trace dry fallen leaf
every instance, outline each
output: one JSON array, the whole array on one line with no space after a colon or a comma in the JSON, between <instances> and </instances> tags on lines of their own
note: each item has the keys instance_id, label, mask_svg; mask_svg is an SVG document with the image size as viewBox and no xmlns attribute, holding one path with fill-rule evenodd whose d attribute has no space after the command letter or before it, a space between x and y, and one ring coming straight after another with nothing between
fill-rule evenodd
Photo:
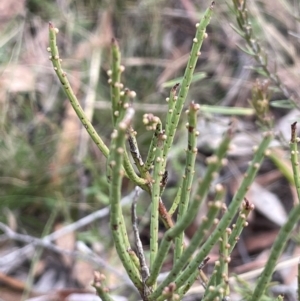
<instances>
[{"instance_id":1,"label":"dry fallen leaf","mask_svg":"<svg viewBox=\"0 0 300 301\"><path fill-rule=\"evenodd\" d=\"M271 221L275 223L276 225L281 226L287 221L287 214L282 204L280 199L273 193L268 190L262 186L254 182L251 186L247 194L247 198L255 205L255 210L259 211L262 214Z\"/></svg>"}]
</instances>

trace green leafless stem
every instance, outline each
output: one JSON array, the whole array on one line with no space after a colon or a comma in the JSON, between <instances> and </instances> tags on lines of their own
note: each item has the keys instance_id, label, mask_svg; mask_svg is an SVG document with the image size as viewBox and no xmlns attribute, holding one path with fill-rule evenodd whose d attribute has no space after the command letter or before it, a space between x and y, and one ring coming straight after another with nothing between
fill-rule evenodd
<instances>
[{"instance_id":1,"label":"green leafless stem","mask_svg":"<svg viewBox=\"0 0 300 301\"><path fill-rule=\"evenodd\" d=\"M54 27L52 23L49 23L49 40L50 46L48 50L50 53L50 59L53 65L55 71L72 106L81 122L99 149L107 159L109 151L107 147L102 140L87 117L72 89L66 74L63 70L61 66L61 60L59 56L59 53L56 42L56 34L58 33L58 29Z\"/></svg>"},{"instance_id":2,"label":"green leafless stem","mask_svg":"<svg viewBox=\"0 0 300 301\"><path fill-rule=\"evenodd\" d=\"M297 222L300 218L300 207L299 202L291 211L289 215L286 223L282 226L278 235L273 245L269 258L261 275L258 281L251 299L251 301L259 301L263 295L270 280L275 267L277 261L285 246L290 234ZM291 125L291 142L290 140L291 158L293 168L299 168L299 164L297 144L299 140L296 133L296 122ZM300 187L298 173L294 173L294 179L296 186L298 197L300 193L299 188Z\"/></svg>"}]
</instances>

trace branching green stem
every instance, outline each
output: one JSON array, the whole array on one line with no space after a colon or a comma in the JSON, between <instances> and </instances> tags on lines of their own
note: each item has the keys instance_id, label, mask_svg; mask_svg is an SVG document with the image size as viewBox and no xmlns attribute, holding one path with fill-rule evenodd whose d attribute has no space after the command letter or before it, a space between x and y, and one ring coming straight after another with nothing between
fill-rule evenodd
<instances>
[{"instance_id":1,"label":"branching green stem","mask_svg":"<svg viewBox=\"0 0 300 301\"><path fill-rule=\"evenodd\" d=\"M111 149L110 162L112 173L110 188L110 196L111 208L110 221L111 229L116 249L120 259L127 273L132 281L139 290L142 290L142 285L140 275L136 273L136 268L128 252L130 248L126 231L122 209L120 205L122 174L122 167L123 157L125 152L124 147L126 132L128 129L134 113L134 109L129 108L123 120L119 124L117 130L114 130L112 137L112 142L113 148Z\"/></svg>"},{"instance_id":2,"label":"branching green stem","mask_svg":"<svg viewBox=\"0 0 300 301\"><path fill-rule=\"evenodd\" d=\"M162 131L162 126L161 122L159 118L157 118L155 119L156 123L155 128L148 152L144 167L144 172L148 172L151 171L152 165L154 161L155 157L155 153L158 141L158 138L160 134ZM147 124L151 122L154 117L152 114L145 114L144 117L144 124Z\"/></svg>"},{"instance_id":3,"label":"branching green stem","mask_svg":"<svg viewBox=\"0 0 300 301\"><path fill-rule=\"evenodd\" d=\"M111 84L111 93L112 111L112 115L113 125L115 126L117 122L118 117L120 113L120 108L119 104L120 96L120 91L122 87L121 80L121 66L120 64L121 60L121 56L118 44L116 40L112 38L111 55L111 66L112 64L110 80L111 78L110 86Z\"/></svg>"},{"instance_id":4,"label":"branching green stem","mask_svg":"<svg viewBox=\"0 0 300 301\"><path fill-rule=\"evenodd\" d=\"M159 213L158 208L159 208L160 190L160 183L163 175L162 171L163 161L162 154L163 144L165 137L164 133L160 133L158 139L158 143L156 149L155 161L154 166L153 177L152 190L151 197L152 195L151 210L150 236L150 273L152 270L156 256L157 256L158 244Z\"/></svg>"},{"instance_id":5,"label":"branching green stem","mask_svg":"<svg viewBox=\"0 0 300 301\"><path fill-rule=\"evenodd\" d=\"M300 205L293 208L289 215L287 223L281 228L279 233L274 243L267 263L259 279L252 296L251 301L259 301L263 295L270 280L275 267L276 263L286 244L286 243L290 236L290 234L298 220L300 219Z\"/></svg>"},{"instance_id":6,"label":"branching green stem","mask_svg":"<svg viewBox=\"0 0 300 301\"><path fill-rule=\"evenodd\" d=\"M97 133L93 126L86 116L86 115L74 93L69 82L65 72L62 69L61 65L61 61L56 43L56 33L59 31L53 25L52 23L49 23L49 36L50 46L47 50L51 53L50 58L52 62L55 71L71 104L80 120L95 143L104 156L108 158L109 154L109 150L100 137ZM124 166L126 171L126 175L137 185L144 189L146 189L147 180L141 178L137 176L132 166L128 157L127 153L125 153ZM108 170L109 178L110 176L110 170Z\"/></svg>"},{"instance_id":7,"label":"branching green stem","mask_svg":"<svg viewBox=\"0 0 300 301\"><path fill-rule=\"evenodd\" d=\"M171 217L177 209L178 206L180 202L181 197L182 187L183 180L182 178L178 188L176 195L171 207L168 212L170 215Z\"/></svg>"},{"instance_id":8,"label":"branching green stem","mask_svg":"<svg viewBox=\"0 0 300 301\"><path fill-rule=\"evenodd\" d=\"M206 258L205 258L203 262L198 266L198 270L190 276L186 284L181 288L178 291L179 296L182 297L187 293L190 288L194 283L199 276L202 285L205 289L207 286L208 280L206 276L202 270L209 260L210 258L208 257Z\"/></svg>"},{"instance_id":9,"label":"branching green stem","mask_svg":"<svg viewBox=\"0 0 300 301\"><path fill-rule=\"evenodd\" d=\"M220 258L219 256L220 265L218 271L216 275L217 279L216 283L219 284L223 283L224 291L225 289L224 294L222 297L228 296L230 292L229 293L229 288L228 265L231 259L229 255L229 253L228 236L232 229L228 228L223 232L222 238L220 242Z\"/></svg>"},{"instance_id":10,"label":"branching green stem","mask_svg":"<svg viewBox=\"0 0 300 301\"><path fill-rule=\"evenodd\" d=\"M263 72L280 90L286 98L292 100L294 105L299 108L299 104L295 101L295 97L288 91L286 87L281 81L277 74L270 71L268 64L268 58L266 53L262 49L262 48L257 40L254 35L252 25L249 19L248 14L247 5L246 7L247 2L246 0L242 1L238 0L232 0L234 7L234 12L236 16L237 23L239 28L232 26L235 31L243 38L244 38L249 48L243 51L249 54L259 63L259 67Z\"/></svg>"},{"instance_id":11,"label":"branching green stem","mask_svg":"<svg viewBox=\"0 0 300 301\"><path fill-rule=\"evenodd\" d=\"M165 257L170 247L171 241L182 232L186 229L195 218L199 207L202 201L206 196L209 189L209 186L215 174L220 168L222 163L222 159L227 152L231 136L231 130L226 135L222 142L213 159L209 160L208 168L204 178L202 182L199 186L198 192L196 196L185 214L176 224L173 228L169 229L165 234L159 249L154 265L152 272L148 280L148 284L152 284L156 279L158 275ZM173 267L174 272L169 274L169 275L151 296L151 300L155 300L160 296L162 291L172 280L172 279L178 275L178 273L183 266L178 267L175 272ZM186 258L187 261L190 258ZM179 288L182 286L176 286ZM174 265L177 266L177 263Z\"/></svg>"},{"instance_id":12,"label":"branching green stem","mask_svg":"<svg viewBox=\"0 0 300 301\"><path fill-rule=\"evenodd\" d=\"M177 90L178 86L179 88L179 83L178 83L174 85L170 92L170 94L169 98L166 99L168 103L168 109L166 121L166 135L168 136L169 134L170 126L172 118L174 111L175 104L178 98L176 94Z\"/></svg>"},{"instance_id":13,"label":"branching green stem","mask_svg":"<svg viewBox=\"0 0 300 301\"><path fill-rule=\"evenodd\" d=\"M213 8L215 3L213 1L209 8L205 12L203 17L200 22L196 25L197 29L195 37L193 40L193 45L184 75L180 88L178 95L178 99L176 100L174 110L170 122L168 122L168 129L166 129L167 139L164 148L163 155L166 165L166 158L173 141L175 133L186 97L188 93L192 78L198 58L200 54L200 49L206 34L205 31L210 21L212 13Z\"/></svg>"},{"instance_id":14,"label":"branching green stem","mask_svg":"<svg viewBox=\"0 0 300 301\"><path fill-rule=\"evenodd\" d=\"M140 237L138 227L137 220L136 207L138 195L137 194L133 200L131 208L131 215L133 231L134 236L135 240L136 251L138 256L139 265L139 271L140 271L143 283L145 283L146 280L149 276L149 270L147 266L146 261L144 254L143 247ZM135 266L136 264L136 260L134 260Z\"/></svg>"},{"instance_id":15,"label":"branching green stem","mask_svg":"<svg viewBox=\"0 0 300 301\"><path fill-rule=\"evenodd\" d=\"M221 236L223 232L229 225L237 211L249 187L253 181L263 159L267 148L272 139L273 135L270 132L266 133L264 138L260 144L250 165L247 171L241 184L239 189L235 195L228 209L213 232L202 246L199 252L196 256L188 265L184 272L179 275L175 282L177 287L181 287L184 283L186 278L191 274L204 259L208 254L211 249L216 243ZM170 275L174 274L178 275L175 265L170 273ZM164 280L167 282L168 277Z\"/></svg>"},{"instance_id":16,"label":"branching green stem","mask_svg":"<svg viewBox=\"0 0 300 301\"><path fill-rule=\"evenodd\" d=\"M123 119L127 108L130 106L129 101L131 95L131 91L127 88L123 89L125 90L120 91L119 102L117 103L117 107L114 115L113 118L115 117L116 119L116 124L117 124ZM111 95L111 98L114 99L113 95ZM134 94L135 96L135 91ZM112 90L112 87L111 88ZM111 92L112 94L112 91Z\"/></svg>"},{"instance_id":17,"label":"branching green stem","mask_svg":"<svg viewBox=\"0 0 300 301\"><path fill-rule=\"evenodd\" d=\"M196 130L197 120L197 112L201 106L192 102L187 112L188 114L188 122L186 126L188 130L188 146L186 152L186 160L185 171L183 177L183 181L181 190L181 194L178 213L177 218L177 222L183 217L187 210L189 202L191 191L191 187L193 180L195 172L195 162L197 154L197 137L200 133ZM175 244L174 263L178 260L182 253L183 247L184 231L175 238Z\"/></svg>"},{"instance_id":18,"label":"branching green stem","mask_svg":"<svg viewBox=\"0 0 300 301\"><path fill-rule=\"evenodd\" d=\"M296 188L298 199L298 205L300 201L300 178L299 163L297 143L299 139L297 136L296 129L296 123L293 123L291 129L292 132L291 137L290 147L291 155L292 168L293 170L294 181Z\"/></svg>"},{"instance_id":19,"label":"branching green stem","mask_svg":"<svg viewBox=\"0 0 300 301\"><path fill-rule=\"evenodd\" d=\"M134 128L130 128L128 132L128 140L130 151L130 152L138 170L143 178L146 178L144 170L144 163L141 156L136 139L136 132L132 129Z\"/></svg>"},{"instance_id":20,"label":"branching green stem","mask_svg":"<svg viewBox=\"0 0 300 301\"><path fill-rule=\"evenodd\" d=\"M252 296L251 301L259 301L263 295L270 280L277 261L285 246L290 234L297 222L300 218L300 206L298 203L292 210L289 215L286 223L282 227L274 243L268 260L255 288L254 292ZM299 168L298 153L297 146L298 138L296 132L296 122L291 125L291 140L290 144L292 165L298 169ZM294 180L296 185L297 191L299 197L299 184L300 178L298 177L298 173L294 173Z\"/></svg>"},{"instance_id":21,"label":"branching green stem","mask_svg":"<svg viewBox=\"0 0 300 301\"><path fill-rule=\"evenodd\" d=\"M222 206L222 204L219 200L215 202L211 202L208 204L209 208L209 210L207 214L207 216L203 217L203 220L200 226L197 230L192 239L190 242L189 246L185 249L182 255L179 259L178 261L178 265L183 265L184 262L188 262L196 249L203 241L205 237L205 235L217 221L216 217ZM187 281L185 281L184 285L189 287L192 286L193 282L188 282L191 281L195 281L196 277L198 274L198 268L191 274L195 274L194 275L193 277L189 277ZM175 276L174 279L176 278Z\"/></svg>"},{"instance_id":22,"label":"branching green stem","mask_svg":"<svg viewBox=\"0 0 300 301\"><path fill-rule=\"evenodd\" d=\"M238 240L243 229L248 225L247 218L250 213L254 208L254 205L252 204L245 198L244 203L243 201L242 207L243 207L238 217L236 222L233 226L233 229L229 237L228 244L229 242L229 254L231 254Z\"/></svg>"},{"instance_id":23,"label":"branching green stem","mask_svg":"<svg viewBox=\"0 0 300 301\"><path fill-rule=\"evenodd\" d=\"M217 261L219 260L215 261L215 265L212 273L208 281L206 288L213 286L216 286L216 279L218 271L219 261ZM209 292L209 291L210 290L206 289L204 294L204 298Z\"/></svg>"},{"instance_id":24,"label":"branching green stem","mask_svg":"<svg viewBox=\"0 0 300 301\"><path fill-rule=\"evenodd\" d=\"M49 38L50 46L47 50L51 53L50 58L53 65L55 71L72 106L80 120L83 125L99 149L107 159L109 152L107 147L102 140L87 117L72 89L65 72L62 69L61 64L61 60L59 56L59 53L56 42L56 35L59 30L55 28L52 23L49 23Z\"/></svg>"},{"instance_id":25,"label":"branching green stem","mask_svg":"<svg viewBox=\"0 0 300 301\"><path fill-rule=\"evenodd\" d=\"M132 260L132 262L133 262L135 266L138 271L142 271L141 270L140 260L135 252L131 249L127 249L127 251Z\"/></svg>"}]
</instances>

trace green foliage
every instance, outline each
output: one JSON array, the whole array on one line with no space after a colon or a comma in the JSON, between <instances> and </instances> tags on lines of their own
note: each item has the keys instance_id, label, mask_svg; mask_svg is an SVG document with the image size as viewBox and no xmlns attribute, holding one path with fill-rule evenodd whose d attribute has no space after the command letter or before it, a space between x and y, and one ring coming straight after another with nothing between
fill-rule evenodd
<instances>
[{"instance_id":1,"label":"green foliage","mask_svg":"<svg viewBox=\"0 0 300 301\"><path fill-rule=\"evenodd\" d=\"M107 159L107 176L110 183L109 194L109 202L111 207L110 222L113 238L118 255L128 275L140 293L143 300L176 300L181 299L197 278L199 267L208 261L207 256L212 248L220 241L220 258L210 279L205 287L204 300L225 299L230 295L228 283L228 265L231 253L245 223L246 218L253 206L246 200L241 211L240 207L247 191L257 173L273 135L269 132L264 133L264 137L255 151L254 157L229 207L217 223L215 219L223 203L218 199L209 204L209 211L188 246L184 246L183 235L184 231L195 217L199 207L205 198L214 176L220 170L234 130L231 126L215 154L209 158L207 170L203 178L194 188L196 192L190 203L194 172L194 167L197 151L196 140L199 133L196 129L197 111L202 107L192 102L188 107L188 144L186 152L186 161L182 184L178 187L177 198L179 209L175 225L163 202L163 193L167 176L166 165L168 154L171 148L182 110L193 78L193 74L210 19L214 3L211 4L197 26L196 34L181 85L175 84L168 99L168 110L165 124L161 123L160 119L151 114L144 114L144 123L147 129L154 131L145 165L140 154L135 131L132 127L134 112L127 100L136 96L135 92L125 89L120 77L125 68L120 64L121 57L117 42L113 38L111 61L112 67L108 72L111 89L112 115L114 130L111 136L111 143L109 149L105 144L87 118L70 86L66 73L62 70L56 42L57 29L50 23L49 29L51 61L69 99L80 120L96 144ZM122 179L124 175L151 195L150 248L150 265L148 269L136 224L135 202L132 211L132 222L134 227L136 251L131 248L124 220L124 214L120 205ZM300 215L300 204L293 209L287 222L282 228L272 250L270 258L260 279L249 300L260 300L265 292L277 260L283 249L290 233ZM260 122L269 130L272 126L269 117L269 92L267 83L262 84L258 82L253 89L251 103ZM173 241L175 244L173 268L162 283L157 284L157 278L166 259ZM111 300L101 276L96 274L94 284L100 297L104 300ZM131 154L139 172L139 176L130 163L125 143L128 138ZM158 237L159 216L167 229L161 242ZM297 154L296 132L294 123L292 130L292 154ZM292 162L294 167L295 182L299 181L298 174L298 159L294 158ZM230 223L239 211L240 217L231 231ZM254 49L250 31L243 36ZM205 233L211 229L215 222L216 227L204 242ZM242 29L245 15L239 15L237 19ZM262 70L266 76L267 66Z\"/></svg>"},{"instance_id":2,"label":"green foliage","mask_svg":"<svg viewBox=\"0 0 300 301\"><path fill-rule=\"evenodd\" d=\"M39 215L45 216L58 207L64 220L78 217L80 195L86 198L85 209L89 211L110 204L112 209L110 223L116 250L130 278L139 291L143 300L181 300L199 276L205 284L204 300L211 300L216 297L225 300L230 294L228 286L228 263L237 238L245 225L245 219L251 206L244 197L259 168L272 137L270 133L266 134L255 151L253 160L229 208L225 208L219 191L213 180L216 174L223 166L231 138L234 134L234 125L230 126L220 146L207 161L206 171L201 181L194 178L197 149L197 110L203 115L208 114L255 116L261 130L273 130L272 107L289 109L297 107L294 96L290 94L275 71L270 68L269 58L256 36L262 27L247 10L246 1L233 1L232 14L236 17L237 25L232 26L247 44L238 47L258 62L247 68L270 80L268 84L254 83L250 101L252 108L218 105L221 94L229 88L228 83L221 84L223 78L232 77L237 65L236 54L230 58L224 49L224 62L217 68L215 51L207 52L208 43L215 43L217 58L226 44L226 38L211 34L208 26L211 10L206 10L192 44L193 48L183 77L180 68L162 82L155 81L167 65L159 59L163 53L162 43L163 37L160 28L164 21L162 13L167 1L143 1L138 5L132 1L73 1L69 7L71 14L65 6L60 12L53 2L26 1L30 17L38 14L45 20L56 18L63 34L59 36L58 47L71 58L76 52L76 59L61 63L56 42L56 29L50 24L50 54L53 65L62 85L80 120L96 145L84 161L71 160L53 173L51 169L57 150L61 113L64 109L61 103L37 128L33 120L39 110L35 106L38 95L20 93L6 114L1 112L1 129L4 138L0 142L1 153L0 164L6 168L1 171L1 182L0 209L20 210L20 223L31 229L43 227ZM74 46L90 38L99 9L110 11L113 21L113 30L117 40L112 43L111 68L107 75L102 69L109 69L107 55L104 50L96 96L102 99L111 98L112 114L95 114L92 121L81 106L88 82L89 57L84 59ZM150 251L137 246L137 237L132 244L127 233L129 227L125 211L119 204L122 193L135 185L139 186L148 193L151 205L150 224ZM279 235L263 275L254 288L239 281L235 290L248 300L272 300L265 294L277 259L299 215L299 207L295 206L287 224ZM184 232L205 200L210 189L215 196L214 201L210 202L207 218L203 220L189 246L184 245ZM205 266L210 250L217 245L220 249L220 259L211 276L205 281L200 266ZM168 167L166 162L171 153L176 155L170 162L184 178L175 188L165 190ZM129 88L137 91L138 111L147 103L158 103L158 112L143 114L139 112L133 117L133 111L129 109L135 96L133 91L126 89L123 83L124 79ZM103 300L113 300L108 294L104 274L95 274L94 285ZM75 64L83 68L79 79L85 84L73 92L71 70ZM171 272L163 282L158 282L157 278L163 266L170 258L174 261ZM77 185L82 166L90 177L89 185L81 191ZM15 45L16 40L11 39L6 50L1 49L0 63L4 64ZM90 243L100 238L93 229L79 235L80 239ZM119 43L128 65L123 75ZM185 131L181 112L188 108L188 125ZM150 278L145 278L142 271L146 268L143 260L143 253L150 270ZM141 57L142 67L130 63L131 57ZM164 108L160 100L170 89L168 103ZM224 68L229 72L214 77L213 71ZM163 224L166 230L162 239L158 234L158 227ZM299 188L297 175L293 180L289 172L289 181ZM298 173L296 156L293 161L294 175ZM146 209L138 207L138 215L143 214ZM199 53L203 41L204 59ZM231 222L238 213L238 218L234 227ZM56 176L60 178L59 183L53 183ZM103 84L109 79L109 89ZM77 153L73 150L71 154L76 159ZM210 36L205 42L206 30ZM61 98L60 94L54 94L54 98ZM182 137L188 136L188 141L183 141ZM98 149L105 156L98 156ZM200 94L202 106L198 105ZM6 216L1 216L2 221L6 221ZM62 71L63 64L68 71ZM111 139L107 135L113 131ZM220 222L215 219L220 214Z\"/></svg>"}]
</instances>

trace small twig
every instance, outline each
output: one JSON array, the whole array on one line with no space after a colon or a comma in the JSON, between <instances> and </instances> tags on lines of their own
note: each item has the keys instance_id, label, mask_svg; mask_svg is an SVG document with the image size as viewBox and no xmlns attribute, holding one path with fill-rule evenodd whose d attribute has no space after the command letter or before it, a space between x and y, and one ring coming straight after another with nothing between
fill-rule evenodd
<instances>
[{"instance_id":1,"label":"small twig","mask_svg":"<svg viewBox=\"0 0 300 301\"><path fill-rule=\"evenodd\" d=\"M26 247L31 247L30 249L35 249L36 247L40 247L51 251L56 253L69 256L90 262L99 267L104 267L111 271L119 277L125 280L127 284L132 285L128 278L129 277L124 277L124 274L120 272L108 265L106 261L102 259L86 246L84 252L76 250L72 251L66 250L55 245L51 243L49 239L45 239L46 237L42 239L37 238L27 235L17 233L11 229L6 225L0 222L0 228L4 233L8 239L25 243L29 244L24 248L18 250L18 254L22 250L28 250ZM1 261L6 260L6 265L8 261L5 255L1 259Z\"/></svg>"},{"instance_id":2,"label":"small twig","mask_svg":"<svg viewBox=\"0 0 300 301\"><path fill-rule=\"evenodd\" d=\"M137 144L136 137L135 138L136 133L131 126L128 132L128 138L129 148L133 159L136 165L138 170L144 179L145 172L144 171L144 163L142 158Z\"/></svg>"},{"instance_id":3,"label":"small twig","mask_svg":"<svg viewBox=\"0 0 300 301\"><path fill-rule=\"evenodd\" d=\"M133 199L131 209L133 231L135 240L135 243L137 251L137 255L139 259L141 271L141 274L143 282L147 281L146 280L149 276L149 270L147 265L146 262L144 254L143 249L142 243L140 238L139 233L137 222L136 207L138 197L140 192L136 189L136 193Z\"/></svg>"},{"instance_id":4,"label":"small twig","mask_svg":"<svg viewBox=\"0 0 300 301\"><path fill-rule=\"evenodd\" d=\"M160 198L159 201L159 206L158 210L159 210L160 217L162 220L167 229L172 228L174 225L174 221L173 223L172 217L167 210L162 200L162 198Z\"/></svg>"},{"instance_id":5,"label":"small twig","mask_svg":"<svg viewBox=\"0 0 300 301\"><path fill-rule=\"evenodd\" d=\"M168 172L166 169L162 177L160 184L160 194L161 196L167 184L168 180Z\"/></svg>"},{"instance_id":6,"label":"small twig","mask_svg":"<svg viewBox=\"0 0 300 301\"><path fill-rule=\"evenodd\" d=\"M67 234L78 230L90 224L96 220L103 218L108 215L110 211L110 206L94 212L87 216L54 232L39 240L43 242L49 243L54 240ZM16 263L21 258L25 258L29 256L34 252L34 248L32 244L26 246L17 250L13 251L8 254L1 257L0 260L0 266L7 266L7 262ZM123 206L129 204L137 191L135 190L128 195L123 198L120 203L122 207ZM140 187L136 187L140 193L142 190ZM46 248L46 244L42 247ZM102 264L106 264L105 260Z\"/></svg>"},{"instance_id":7,"label":"small twig","mask_svg":"<svg viewBox=\"0 0 300 301\"><path fill-rule=\"evenodd\" d=\"M204 272L202 271L204 267L210 259L209 257L206 257L203 261L198 267L199 275L201 282L202 285L205 289L207 284L208 283L208 279Z\"/></svg>"},{"instance_id":8,"label":"small twig","mask_svg":"<svg viewBox=\"0 0 300 301\"><path fill-rule=\"evenodd\" d=\"M232 227L233 229L229 237L229 238L228 242L230 246L229 249L229 253L230 255L235 246L239 239L241 233L244 228L248 225L247 218L250 213L254 210L254 205L249 202L245 197L242 205L242 209L235 224L234 223Z\"/></svg>"},{"instance_id":9,"label":"small twig","mask_svg":"<svg viewBox=\"0 0 300 301\"><path fill-rule=\"evenodd\" d=\"M136 252L138 257L140 266L140 270L143 286L143 296L145 297L150 293L150 289L146 286L146 281L150 275L148 265L147 267L146 260L144 255L143 246L140 238L137 221L136 206L139 194L138 191L133 199L131 209L131 214L133 230L135 241L136 248Z\"/></svg>"}]
</instances>

